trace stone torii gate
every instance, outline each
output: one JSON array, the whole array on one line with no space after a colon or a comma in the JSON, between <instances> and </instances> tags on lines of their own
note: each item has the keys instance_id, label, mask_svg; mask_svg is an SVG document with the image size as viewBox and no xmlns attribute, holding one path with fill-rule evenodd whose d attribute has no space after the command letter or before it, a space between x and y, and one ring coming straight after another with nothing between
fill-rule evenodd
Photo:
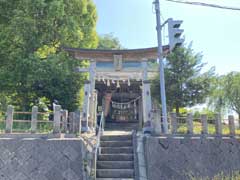
<instances>
[{"instance_id":1,"label":"stone torii gate","mask_svg":"<svg viewBox=\"0 0 240 180\"><path fill-rule=\"evenodd\" d=\"M151 125L151 115L152 105L150 89L150 80L158 71L158 66L154 69L148 68L148 62L152 60L156 61L158 56L157 55L157 47L151 48L139 49L121 50L110 50L88 49L64 48L68 53L78 60L89 60L89 68L84 69L82 68L78 68L78 72L89 72L89 80L85 82L84 87L84 103L82 113L82 131L87 131L92 128L93 128L96 123L97 95L95 90L96 86L96 81L101 81L109 86L109 82L117 81L117 86L120 87L119 82L123 83L127 81L129 86L130 81L141 81L137 85L141 90L141 102L138 109L139 115L138 119L143 125L148 132ZM168 48L167 46L163 48L164 53L167 53ZM98 83L97 85L102 87L103 83ZM100 88L100 91L104 91L104 88ZM107 92L99 92L101 93L105 93Z\"/></svg>"}]
</instances>

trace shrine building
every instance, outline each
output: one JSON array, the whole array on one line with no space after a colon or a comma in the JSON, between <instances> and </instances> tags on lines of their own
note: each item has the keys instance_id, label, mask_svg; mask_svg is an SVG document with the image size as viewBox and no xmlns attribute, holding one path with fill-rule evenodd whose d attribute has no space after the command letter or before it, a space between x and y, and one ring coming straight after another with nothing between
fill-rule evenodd
<instances>
[{"instance_id":1,"label":"shrine building","mask_svg":"<svg viewBox=\"0 0 240 180\"><path fill-rule=\"evenodd\" d=\"M77 60L89 60L89 68L78 68L78 72L89 72L89 80L85 81L84 88L84 102L82 112L82 130L87 131L96 126L96 116L103 111L105 118L105 123L129 123L136 124L139 129L148 124L151 120L152 103L150 89L150 79L157 75L158 70L158 65L156 62L158 58L157 47L152 48L138 49L116 50L85 49L71 48L63 48L67 52ZM164 53L167 53L168 48L167 46L163 48Z\"/></svg>"}]
</instances>

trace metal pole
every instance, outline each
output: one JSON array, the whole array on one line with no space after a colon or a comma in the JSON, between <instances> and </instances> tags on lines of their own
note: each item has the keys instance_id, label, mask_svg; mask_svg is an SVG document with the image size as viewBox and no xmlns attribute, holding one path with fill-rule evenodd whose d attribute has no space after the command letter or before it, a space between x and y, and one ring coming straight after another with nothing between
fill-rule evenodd
<instances>
[{"instance_id":1,"label":"metal pole","mask_svg":"<svg viewBox=\"0 0 240 180\"><path fill-rule=\"evenodd\" d=\"M155 3L156 18L157 28L156 26L158 41L158 51L159 67L160 85L160 91L161 97L162 109L163 123L163 127L164 133L168 133L168 129L167 114L166 101L165 84L164 71L163 56L162 43L161 28L162 30L161 24L160 13L160 9L159 0L155 0L154 5Z\"/></svg>"}]
</instances>

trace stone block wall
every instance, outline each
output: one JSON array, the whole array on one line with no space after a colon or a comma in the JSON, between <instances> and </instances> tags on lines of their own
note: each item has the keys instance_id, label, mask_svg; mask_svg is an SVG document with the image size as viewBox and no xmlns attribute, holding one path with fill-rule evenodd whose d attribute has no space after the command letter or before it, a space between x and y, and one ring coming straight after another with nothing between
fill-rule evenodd
<instances>
[{"instance_id":1,"label":"stone block wall","mask_svg":"<svg viewBox=\"0 0 240 180\"><path fill-rule=\"evenodd\" d=\"M16 139L0 138L0 179L3 180L82 180L84 177L84 173L82 152L83 144L81 139L43 139L39 138L35 139L28 138L22 139Z\"/></svg>"},{"instance_id":2,"label":"stone block wall","mask_svg":"<svg viewBox=\"0 0 240 180\"><path fill-rule=\"evenodd\" d=\"M145 155L147 166L147 174L149 180L184 180L191 179L190 176L199 177L208 177L210 178L220 173L229 174L234 171L240 171L240 141L236 139L221 139L217 138L213 139L191 139L193 138L178 139L170 138L162 139L155 137L147 137L144 141Z\"/></svg>"}]
</instances>

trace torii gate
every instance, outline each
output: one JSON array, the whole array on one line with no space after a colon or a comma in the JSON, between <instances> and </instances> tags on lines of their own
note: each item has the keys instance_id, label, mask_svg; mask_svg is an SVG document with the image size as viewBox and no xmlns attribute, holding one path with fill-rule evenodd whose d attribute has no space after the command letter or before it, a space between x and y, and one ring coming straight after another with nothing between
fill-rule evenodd
<instances>
[{"instance_id":1,"label":"torii gate","mask_svg":"<svg viewBox=\"0 0 240 180\"><path fill-rule=\"evenodd\" d=\"M129 81L129 79L136 79L141 80L142 84L142 90L141 94L142 98L142 108L143 122L145 129L147 132L151 125L151 115L152 105L150 89L150 84L149 77L153 76L158 71L158 67L153 71L149 70L148 65L148 60L157 60L157 46L152 48L139 49L119 50L109 50L89 49L67 48L63 48L68 52L77 60L89 60L90 64L89 68L85 69L81 68L78 68L78 72L89 72L89 80L85 82L84 87L84 103L82 112L83 116L82 122L84 122L82 127L82 131L87 131L94 126L95 122L94 122L96 114L96 106L94 105L96 101L95 82L98 79L105 79L116 80ZM163 48L164 53L168 53L168 45Z\"/></svg>"}]
</instances>

